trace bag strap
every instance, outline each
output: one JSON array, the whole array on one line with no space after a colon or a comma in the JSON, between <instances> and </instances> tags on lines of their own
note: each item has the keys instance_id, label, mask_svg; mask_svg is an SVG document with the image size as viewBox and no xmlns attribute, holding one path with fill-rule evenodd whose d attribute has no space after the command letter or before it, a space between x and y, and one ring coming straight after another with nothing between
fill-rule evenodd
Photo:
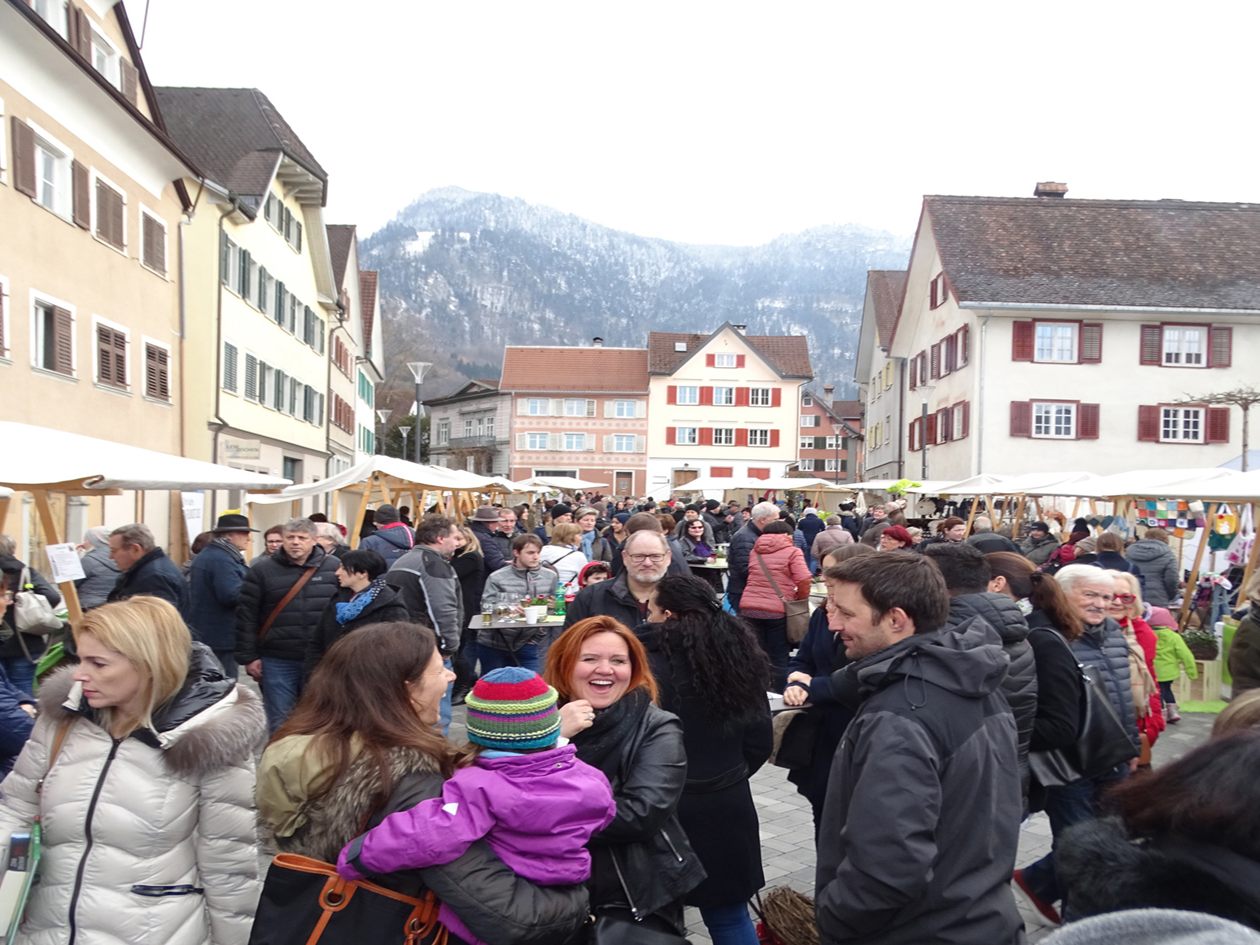
<instances>
[{"instance_id":1,"label":"bag strap","mask_svg":"<svg viewBox=\"0 0 1260 945\"><path fill-rule=\"evenodd\" d=\"M303 573L276 606L259 629L257 637L259 644L263 642L270 629L283 610L288 606L318 569L318 565L311 567L305 568Z\"/></svg>"},{"instance_id":2,"label":"bag strap","mask_svg":"<svg viewBox=\"0 0 1260 945\"><path fill-rule=\"evenodd\" d=\"M781 602L786 605L788 599L782 592L777 582L765 564L762 555L756 552L753 552L758 564L770 585ZM797 600L794 596L791 600Z\"/></svg>"},{"instance_id":3,"label":"bag strap","mask_svg":"<svg viewBox=\"0 0 1260 945\"><path fill-rule=\"evenodd\" d=\"M37 796L42 794L43 784L58 758L70 729L76 720L75 715L64 720L59 725L51 747L49 758L44 775L37 783L35 789Z\"/></svg>"}]
</instances>

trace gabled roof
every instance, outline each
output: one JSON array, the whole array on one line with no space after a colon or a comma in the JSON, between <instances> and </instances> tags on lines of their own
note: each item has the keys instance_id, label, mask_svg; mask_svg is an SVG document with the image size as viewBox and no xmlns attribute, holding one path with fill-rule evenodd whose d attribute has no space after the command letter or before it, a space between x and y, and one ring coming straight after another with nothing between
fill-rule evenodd
<instances>
[{"instance_id":1,"label":"gabled roof","mask_svg":"<svg viewBox=\"0 0 1260 945\"><path fill-rule=\"evenodd\" d=\"M339 290L344 283L345 273L351 247L355 239L355 225L337 225L331 224L326 226L331 260L334 274L335 284Z\"/></svg>"},{"instance_id":2,"label":"gabled roof","mask_svg":"<svg viewBox=\"0 0 1260 945\"><path fill-rule=\"evenodd\" d=\"M813 374L809 356L808 339L804 336L753 336L740 333L740 337L783 377L812 378ZM717 332L705 334L695 333L648 332L649 373L655 375L669 375L675 373L681 365L714 337ZM677 343L685 344L685 351L675 351Z\"/></svg>"},{"instance_id":3,"label":"gabled roof","mask_svg":"<svg viewBox=\"0 0 1260 945\"><path fill-rule=\"evenodd\" d=\"M924 208L951 287L958 301L1075 306L1103 305L1142 308L1194 308L1260 311L1260 204L1186 202L1175 200L1082 200L1067 198L1017 198L926 196Z\"/></svg>"},{"instance_id":4,"label":"gabled roof","mask_svg":"<svg viewBox=\"0 0 1260 945\"><path fill-rule=\"evenodd\" d=\"M327 174L265 95L256 89L187 88L159 87L154 90L169 133L194 159L210 178L234 193L246 197L263 198L282 155L297 164L318 181L322 190L321 205L327 197Z\"/></svg>"},{"instance_id":5,"label":"gabled roof","mask_svg":"<svg viewBox=\"0 0 1260 945\"><path fill-rule=\"evenodd\" d=\"M884 346L889 345L897 322L903 297L907 274L907 270L868 270L866 294L871 299L875 316L876 338L877 344Z\"/></svg>"},{"instance_id":6,"label":"gabled roof","mask_svg":"<svg viewBox=\"0 0 1260 945\"><path fill-rule=\"evenodd\" d=\"M646 393L648 389L648 349L597 347L584 348L562 347L510 347L505 349L500 389L505 391L592 392L600 391Z\"/></svg>"},{"instance_id":7,"label":"gabled roof","mask_svg":"<svg viewBox=\"0 0 1260 945\"><path fill-rule=\"evenodd\" d=\"M495 379L472 379L450 394L439 398L430 398L425 401L428 406L438 406L452 402L485 397L499 393L499 381Z\"/></svg>"},{"instance_id":8,"label":"gabled roof","mask_svg":"<svg viewBox=\"0 0 1260 945\"><path fill-rule=\"evenodd\" d=\"M860 400L832 400L831 409L834 414L843 419L860 419L863 413L863 402Z\"/></svg>"},{"instance_id":9,"label":"gabled roof","mask_svg":"<svg viewBox=\"0 0 1260 945\"><path fill-rule=\"evenodd\" d=\"M360 270L359 275L363 325L363 351L371 353L379 275L377 271L365 270Z\"/></svg>"}]
</instances>

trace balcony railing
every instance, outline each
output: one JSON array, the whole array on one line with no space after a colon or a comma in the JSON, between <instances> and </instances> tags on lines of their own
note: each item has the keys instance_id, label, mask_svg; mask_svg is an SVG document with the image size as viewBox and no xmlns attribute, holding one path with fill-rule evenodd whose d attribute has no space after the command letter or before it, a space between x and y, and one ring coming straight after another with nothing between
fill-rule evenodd
<instances>
[{"instance_id":1,"label":"balcony railing","mask_svg":"<svg viewBox=\"0 0 1260 945\"><path fill-rule=\"evenodd\" d=\"M500 439L493 435L483 435L479 436L471 436L451 437L444 448L457 449L492 448L499 446L506 446L507 442L506 438Z\"/></svg>"}]
</instances>

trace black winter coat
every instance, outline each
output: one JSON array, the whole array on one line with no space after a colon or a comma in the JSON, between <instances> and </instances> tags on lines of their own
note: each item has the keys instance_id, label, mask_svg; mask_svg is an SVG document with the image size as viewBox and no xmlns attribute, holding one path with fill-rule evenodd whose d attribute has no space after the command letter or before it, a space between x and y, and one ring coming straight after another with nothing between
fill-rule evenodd
<instances>
[{"instance_id":1,"label":"black winter coat","mask_svg":"<svg viewBox=\"0 0 1260 945\"><path fill-rule=\"evenodd\" d=\"M1258 620L1257 605L1253 603L1240 621L1229 652L1228 665L1232 679L1232 692L1235 697L1248 690L1260 688L1260 620Z\"/></svg>"},{"instance_id":2,"label":"black winter coat","mask_svg":"<svg viewBox=\"0 0 1260 945\"><path fill-rule=\"evenodd\" d=\"M565 630L579 620L598 615L610 616L632 629L639 625L646 617L646 610L630 593L625 572L613 579L590 585L580 591L572 602L567 605L564 626Z\"/></svg>"},{"instance_id":3,"label":"black winter coat","mask_svg":"<svg viewBox=\"0 0 1260 945\"><path fill-rule=\"evenodd\" d=\"M361 540L359 546L360 550L371 550L380 554L385 561L387 568L392 566L402 555L411 550L414 545L414 537L411 529L400 523L396 525L379 528L371 535Z\"/></svg>"},{"instance_id":4,"label":"black winter coat","mask_svg":"<svg viewBox=\"0 0 1260 945\"><path fill-rule=\"evenodd\" d=\"M812 547L813 540L819 533L825 529L826 524L820 517L815 514L802 516L798 524L799 530L804 534L807 545Z\"/></svg>"},{"instance_id":5,"label":"black winter coat","mask_svg":"<svg viewBox=\"0 0 1260 945\"><path fill-rule=\"evenodd\" d=\"M727 596L731 605L737 609L748 578L751 550L762 532L750 520L731 537L727 554L728 564Z\"/></svg>"},{"instance_id":6,"label":"black winter coat","mask_svg":"<svg viewBox=\"0 0 1260 945\"><path fill-rule=\"evenodd\" d=\"M256 560L245 577L236 614L236 658L243 666L263 656L300 662L305 661L307 645L329 600L337 593L339 586L335 574L339 566L338 560L316 545L303 565L294 564L282 548L272 555ZM262 643L258 639L258 630L304 572L309 569L315 572L297 595L276 618Z\"/></svg>"},{"instance_id":7,"label":"black winter coat","mask_svg":"<svg viewBox=\"0 0 1260 945\"><path fill-rule=\"evenodd\" d=\"M486 580L485 561L483 556L473 551L469 550L458 553L452 557L450 564L459 579L466 625L471 616L480 613L482 601L482 591ZM461 630L461 635L466 631L466 627Z\"/></svg>"},{"instance_id":8,"label":"black winter coat","mask_svg":"<svg viewBox=\"0 0 1260 945\"><path fill-rule=\"evenodd\" d=\"M844 732L854 715L853 707L838 701L833 691L832 674L850 664L838 634L829 630L826 607L818 607L811 616L808 631L788 664L787 673L802 672L812 676L809 691L809 711L821 714L822 719L817 731L811 765L807 768L789 770L788 780L796 785L799 792L811 802L817 817L822 811L833 758Z\"/></svg>"},{"instance_id":9,"label":"black winter coat","mask_svg":"<svg viewBox=\"0 0 1260 945\"><path fill-rule=\"evenodd\" d=\"M1140 742L1130 685L1129 650L1122 631L1116 622L1106 617L1103 623L1092 627L1086 626L1082 636L1069 645L1078 661L1092 671L1103 682L1109 699L1133 741L1135 756L1140 750Z\"/></svg>"},{"instance_id":10,"label":"black winter coat","mask_svg":"<svg viewBox=\"0 0 1260 945\"><path fill-rule=\"evenodd\" d=\"M1056 851L1056 866L1073 914L1082 917L1120 910L1158 908L1210 913L1260 930L1260 860L1223 847L1172 834L1153 838L1131 839L1119 819L1109 818L1076 824L1064 834Z\"/></svg>"},{"instance_id":11,"label":"black winter coat","mask_svg":"<svg viewBox=\"0 0 1260 945\"><path fill-rule=\"evenodd\" d=\"M352 589L341 587L328 602L308 643L305 657L304 676L308 677L328 649L343 636L360 627L372 624L400 621L407 623L410 619L408 611L395 590L388 585L384 585L369 604L353 619L343 624L336 620L336 603L349 602L356 594Z\"/></svg>"},{"instance_id":12,"label":"black winter coat","mask_svg":"<svg viewBox=\"0 0 1260 945\"><path fill-rule=\"evenodd\" d=\"M3 621L8 629L8 638L0 646L0 658L13 658L27 656L22 647L24 642L32 658L38 659L47 647L46 639L31 634L18 638L15 622L15 609L11 604L4 614ZM25 564L13 556L0 554L0 571L3 575L4 588L16 594ZM29 582L34 585L34 591L47 599L54 609L61 603L62 598L58 589L34 569L29 569Z\"/></svg>"},{"instance_id":13,"label":"black winter coat","mask_svg":"<svg viewBox=\"0 0 1260 945\"><path fill-rule=\"evenodd\" d=\"M188 621L195 639L218 651L234 649L236 634L236 611L244 578L248 568L239 552L212 541L194 558L189 571L189 592L190 602Z\"/></svg>"},{"instance_id":14,"label":"black winter coat","mask_svg":"<svg viewBox=\"0 0 1260 945\"><path fill-rule=\"evenodd\" d=\"M745 721L732 722L714 715L696 691L713 683L694 677L683 661L664 652L660 624L644 624L638 633L648 652L650 666L660 688L660 707L677 715L682 725L687 765L686 783L678 809L678 819L708 877L686 896L686 903L703 909L747 900L764 885L757 813L748 780L767 761L773 742L768 702L760 692Z\"/></svg>"},{"instance_id":15,"label":"black winter coat","mask_svg":"<svg viewBox=\"0 0 1260 945\"><path fill-rule=\"evenodd\" d=\"M115 587L107 597L109 603L140 595L150 595L166 600L178 609L181 615L187 620L189 613L188 586L181 571L166 555L162 549L154 548L143 556L129 569L121 574Z\"/></svg>"},{"instance_id":16,"label":"black winter coat","mask_svg":"<svg viewBox=\"0 0 1260 945\"><path fill-rule=\"evenodd\" d=\"M1014 715L1018 736L1020 781L1023 794L1027 800L1029 779L1028 754L1037 711L1038 685L1034 653L1027 639L1029 631L1028 624L1014 600L1005 595L989 592L952 597L946 627L954 628L973 618L981 618L999 633L1004 649L1010 658L1010 665L1001 687Z\"/></svg>"},{"instance_id":17,"label":"black winter coat","mask_svg":"<svg viewBox=\"0 0 1260 945\"><path fill-rule=\"evenodd\" d=\"M473 521L469 524L470 529L476 536L481 547L485 563L485 577L497 570L512 563L509 539L491 531L486 523Z\"/></svg>"},{"instance_id":18,"label":"black winter coat","mask_svg":"<svg viewBox=\"0 0 1260 945\"><path fill-rule=\"evenodd\" d=\"M1166 607L1178 595L1180 583L1180 571L1176 555L1166 543L1153 539L1144 539L1136 542L1126 550L1126 558L1130 565L1136 568L1142 577L1144 600L1154 606Z\"/></svg>"}]
</instances>

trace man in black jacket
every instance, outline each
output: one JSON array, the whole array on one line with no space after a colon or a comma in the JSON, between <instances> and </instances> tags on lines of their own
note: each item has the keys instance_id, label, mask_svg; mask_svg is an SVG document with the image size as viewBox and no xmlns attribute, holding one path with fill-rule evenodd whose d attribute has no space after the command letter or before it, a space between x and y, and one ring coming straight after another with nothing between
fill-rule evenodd
<instances>
[{"instance_id":1,"label":"man in black jacket","mask_svg":"<svg viewBox=\"0 0 1260 945\"><path fill-rule=\"evenodd\" d=\"M155 596L167 601L177 608L184 619L188 618L189 606L188 587L181 572L156 544L153 534L145 524L133 523L113 530L109 537L110 556L122 572L115 587L106 600L113 602L139 595Z\"/></svg>"},{"instance_id":2,"label":"man in black jacket","mask_svg":"<svg viewBox=\"0 0 1260 945\"><path fill-rule=\"evenodd\" d=\"M610 616L632 629L646 618L646 602L654 595L656 586L670 570L672 555L669 543L661 530L641 529L628 537L622 549L623 571L612 580L587 585L566 608L565 628L582 619L593 616Z\"/></svg>"},{"instance_id":3,"label":"man in black jacket","mask_svg":"<svg viewBox=\"0 0 1260 945\"><path fill-rule=\"evenodd\" d=\"M478 507L469 522L470 529L478 539L485 562L485 578L500 568L511 564L510 539L501 535L500 510L492 506L487 505Z\"/></svg>"},{"instance_id":4,"label":"man in black jacket","mask_svg":"<svg viewBox=\"0 0 1260 945\"><path fill-rule=\"evenodd\" d=\"M939 571L920 554L895 551L851 558L825 571L842 644L852 663L832 676L833 696L856 711L835 754L820 826L816 884L816 913L822 943L854 942L908 945L930 942L971 942L1008 945L1023 941L1023 927L1009 883L1018 843L1021 808L1014 720L999 687L1009 661L994 630L977 620L953 630L940 629L948 614L948 595Z\"/></svg>"},{"instance_id":5,"label":"man in black jacket","mask_svg":"<svg viewBox=\"0 0 1260 945\"><path fill-rule=\"evenodd\" d=\"M338 559L315 544L315 525L306 518L289 520L284 526L282 548L273 555L257 559L245 576L236 613L236 658L249 675L260 682L270 732L275 731L295 705L301 689L304 662L309 639L318 624L324 608L338 591Z\"/></svg>"}]
</instances>

